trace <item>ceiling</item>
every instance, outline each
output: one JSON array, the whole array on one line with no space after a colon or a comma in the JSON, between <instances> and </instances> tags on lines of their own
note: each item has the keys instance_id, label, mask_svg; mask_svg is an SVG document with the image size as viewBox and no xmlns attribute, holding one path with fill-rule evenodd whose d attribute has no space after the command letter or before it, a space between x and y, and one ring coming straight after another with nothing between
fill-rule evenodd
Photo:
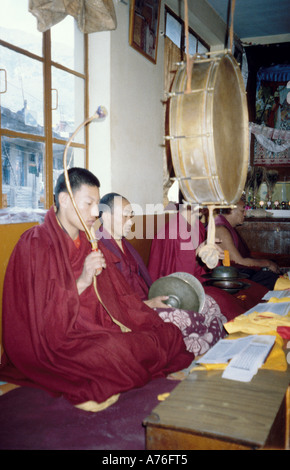
<instances>
[{"instance_id":1,"label":"ceiling","mask_svg":"<svg viewBox=\"0 0 290 470\"><path fill-rule=\"evenodd\" d=\"M234 12L234 31L241 41L246 43L261 44L266 44L282 42L290 42L290 0L236 0ZM230 24L228 12L231 4L231 0L206 0L226 24Z\"/></svg>"}]
</instances>

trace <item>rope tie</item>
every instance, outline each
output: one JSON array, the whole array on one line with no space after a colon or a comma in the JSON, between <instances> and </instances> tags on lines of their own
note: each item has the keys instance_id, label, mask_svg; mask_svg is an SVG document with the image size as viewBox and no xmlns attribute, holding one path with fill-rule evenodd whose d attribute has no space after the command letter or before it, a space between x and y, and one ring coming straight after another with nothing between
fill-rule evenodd
<instances>
[{"instance_id":1,"label":"rope tie","mask_svg":"<svg viewBox=\"0 0 290 470\"><path fill-rule=\"evenodd\" d=\"M207 233L207 237L206 244L200 248L198 254L202 261L207 265L209 269L213 269L218 265L219 259L219 252L217 247L215 243L215 223L213 213L215 209L215 205L208 206L209 214L209 219Z\"/></svg>"}]
</instances>

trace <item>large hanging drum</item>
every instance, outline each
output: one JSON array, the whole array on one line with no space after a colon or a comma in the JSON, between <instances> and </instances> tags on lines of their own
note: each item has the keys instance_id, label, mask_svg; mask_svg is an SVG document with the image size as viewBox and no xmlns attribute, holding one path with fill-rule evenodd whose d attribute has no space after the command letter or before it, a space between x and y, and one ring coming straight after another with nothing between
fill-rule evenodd
<instances>
[{"instance_id":1,"label":"large hanging drum","mask_svg":"<svg viewBox=\"0 0 290 470\"><path fill-rule=\"evenodd\" d=\"M191 203L231 205L237 202L242 194L247 176L249 149L248 118L247 102L243 80L239 66L233 56L229 53L207 59L195 59L191 77L191 92L185 93L187 85L187 73L186 64L181 64L177 72L173 85L170 104L170 115L169 119L171 152L175 174L179 181L179 185L185 199Z\"/></svg>"}]
</instances>

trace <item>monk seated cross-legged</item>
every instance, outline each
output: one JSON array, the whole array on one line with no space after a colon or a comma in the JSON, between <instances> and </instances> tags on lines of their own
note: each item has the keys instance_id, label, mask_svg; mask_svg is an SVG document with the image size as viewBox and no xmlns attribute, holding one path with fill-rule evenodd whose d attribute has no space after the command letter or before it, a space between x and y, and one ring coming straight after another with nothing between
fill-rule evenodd
<instances>
[{"instance_id":1,"label":"monk seated cross-legged","mask_svg":"<svg viewBox=\"0 0 290 470\"><path fill-rule=\"evenodd\" d=\"M237 204L235 208L231 209L221 209L220 214L215 217L216 233L221 242L221 246L224 250L228 250L231 262L240 272L249 276L249 279L264 286L270 290L273 290L280 273L280 267L274 262L267 259L255 259L251 257L250 251L246 244L237 231L236 227L243 224L245 216L245 204L241 199Z\"/></svg>"},{"instance_id":2,"label":"monk seated cross-legged","mask_svg":"<svg viewBox=\"0 0 290 470\"><path fill-rule=\"evenodd\" d=\"M163 321L152 309L145 304L128 284L116 266L116 257L103 244L101 249L94 251L87 237L85 228L91 228L95 223L99 213L99 181L90 171L79 168L71 168L68 174L74 200L82 218L78 217L75 207L68 192L64 175L60 175L55 188L55 205L47 212L44 222L26 231L19 240L11 256L6 272L3 293L3 340L4 352L1 357L0 380L20 385L42 388L54 396L62 396L73 404L90 411L98 411L113 403L121 393L144 385L152 380L189 367L195 355L187 351L180 330L172 323Z\"/></svg>"}]
</instances>

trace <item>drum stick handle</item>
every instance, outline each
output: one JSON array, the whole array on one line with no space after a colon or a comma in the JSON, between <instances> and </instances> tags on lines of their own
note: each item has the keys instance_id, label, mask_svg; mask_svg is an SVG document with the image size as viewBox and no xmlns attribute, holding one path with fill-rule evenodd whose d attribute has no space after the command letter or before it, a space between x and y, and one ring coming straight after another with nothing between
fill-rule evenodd
<instances>
[{"instance_id":1,"label":"drum stick handle","mask_svg":"<svg viewBox=\"0 0 290 470\"><path fill-rule=\"evenodd\" d=\"M234 28L233 30L234 19L235 1L236 0L232 0L231 3L231 17L230 34L230 50L232 53L233 44Z\"/></svg>"},{"instance_id":2,"label":"drum stick handle","mask_svg":"<svg viewBox=\"0 0 290 470\"><path fill-rule=\"evenodd\" d=\"M191 59L190 56L189 49L189 45L188 16L188 4L187 0L183 0L185 1L185 18L184 22L185 26L186 46L186 54L187 74L187 85L185 93L190 93L191 91L191 78L193 65L195 56Z\"/></svg>"}]
</instances>

